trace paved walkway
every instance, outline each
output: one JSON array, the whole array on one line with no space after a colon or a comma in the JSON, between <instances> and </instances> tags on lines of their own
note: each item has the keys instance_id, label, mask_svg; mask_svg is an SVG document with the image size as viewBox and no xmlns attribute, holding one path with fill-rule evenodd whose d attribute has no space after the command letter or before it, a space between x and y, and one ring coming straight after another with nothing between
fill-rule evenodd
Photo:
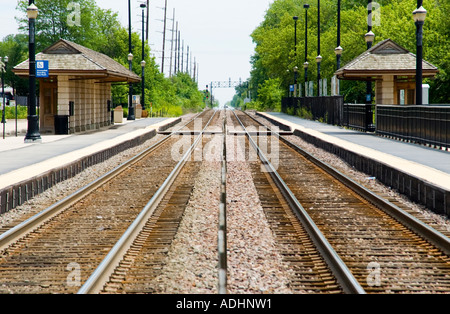
<instances>
[{"instance_id":1,"label":"paved walkway","mask_svg":"<svg viewBox=\"0 0 450 314\"><path fill-rule=\"evenodd\" d=\"M138 136L157 128L162 125L169 123L176 119L156 118L150 118L131 121L125 121L121 124L117 124L100 130L70 135L41 135L42 139L42 143L24 143L24 135L0 138L0 188L8 185L27 177L31 177L48 169L55 168L59 164L63 164L77 159L92 153Z\"/></svg>"}]
</instances>

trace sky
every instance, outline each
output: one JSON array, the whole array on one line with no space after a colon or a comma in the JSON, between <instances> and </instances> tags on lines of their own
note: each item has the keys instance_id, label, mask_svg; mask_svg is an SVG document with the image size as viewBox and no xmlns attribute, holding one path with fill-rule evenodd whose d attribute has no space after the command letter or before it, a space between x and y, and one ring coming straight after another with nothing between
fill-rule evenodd
<instances>
[{"instance_id":1,"label":"sky","mask_svg":"<svg viewBox=\"0 0 450 314\"><path fill-rule=\"evenodd\" d=\"M204 89L214 81L246 81L250 76L251 67L250 59L254 52L254 45L250 36L253 31L263 20L266 12L273 0L167 0L167 10L165 74L168 75L169 71L173 18L175 8L175 19L181 33L181 38L185 45L185 54L188 46L192 57L198 64L198 81L199 89ZM158 64L161 65L162 57L162 50L165 0L150 0L150 20L149 43ZM2 9L0 11L0 39L4 39L5 35L18 33L18 25L14 17L19 14L16 8L17 0L0 0ZM128 0L95 0L98 6L105 9L111 9L119 14L119 18L123 26L128 27ZM142 26L142 9L138 6L146 0L131 0L132 30L140 33ZM234 88L221 88L213 90L214 97L219 100L222 105L231 100L235 93Z\"/></svg>"}]
</instances>

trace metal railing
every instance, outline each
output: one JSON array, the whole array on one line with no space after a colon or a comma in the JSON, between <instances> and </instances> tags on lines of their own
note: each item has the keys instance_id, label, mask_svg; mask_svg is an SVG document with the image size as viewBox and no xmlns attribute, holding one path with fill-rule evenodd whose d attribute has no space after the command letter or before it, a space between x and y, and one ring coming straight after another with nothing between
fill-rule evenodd
<instances>
[{"instance_id":1,"label":"metal railing","mask_svg":"<svg viewBox=\"0 0 450 314\"><path fill-rule=\"evenodd\" d=\"M343 104L344 119L344 123L341 125L347 127L361 131L369 131L373 130L374 126L372 125L368 125L367 120L367 113L368 115L367 105L363 104ZM371 112L375 112L375 107L377 106L372 106Z\"/></svg>"},{"instance_id":2,"label":"metal railing","mask_svg":"<svg viewBox=\"0 0 450 314\"><path fill-rule=\"evenodd\" d=\"M333 125L343 125L344 121L344 117L343 106L344 108L343 96L324 96L320 97L298 97L300 98L287 97L282 99L282 112L295 115L302 117L320 121Z\"/></svg>"},{"instance_id":3,"label":"metal railing","mask_svg":"<svg viewBox=\"0 0 450 314\"><path fill-rule=\"evenodd\" d=\"M441 148L450 149L450 105L424 105L420 106L412 105L371 105L370 109L367 104L343 104L343 96L334 96L330 97L319 97L283 98L282 103L282 112L312 120L316 120L333 125L343 126L365 132L370 131L383 136L387 136L424 145L429 145Z\"/></svg>"},{"instance_id":4,"label":"metal railing","mask_svg":"<svg viewBox=\"0 0 450 314\"><path fill-rule=\"evenodd\" d=\"M432 146L450 148L450 105L425 105L421 106L411 105L406 106L390 105L378 105L376 110L377 122L377 126L376 130L377 134L397 138L403 140Z\"/></svg>"}]
</instances>

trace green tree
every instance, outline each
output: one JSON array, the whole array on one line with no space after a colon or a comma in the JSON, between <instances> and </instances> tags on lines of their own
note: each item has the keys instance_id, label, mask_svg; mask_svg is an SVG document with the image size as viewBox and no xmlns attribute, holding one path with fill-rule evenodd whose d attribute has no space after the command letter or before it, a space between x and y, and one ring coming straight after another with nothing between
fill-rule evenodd
<instances>
[{"instance_id":1,"label":"green tree","mask_svg":"<svg viewBox=\"0 0 450 314\"><path fill-rule=\"evenodd\" d=\"M273 111L281 111L281 99L284 93L284 92L280 85L281 81L277 78L275 79L270 79L265 81L259 88L259 94L258 101L263 105L263 109Z\"/></svg>"},{"instance_id":2,"label":"green tree","mask_svg":"<svg viewBox=\"0 0 450 314\"><path fill-rule=\"evenodd\" d=\"M5 84L9 85L15 90L17 94L26 94L28 90L28 81L17 76L12 72L12 68L16 65L20 63L28 58L28 50L27 39L25 35L7 35L0 44L0 55L3 59L6 55L8 58L7 70L5 74Z\"/></svg>"},{"instance_id":3,"label":"green tree","mask_svg":"<svg viewBox=\"0 0 450 314\"><path fill-rule=\"evenodd\" d=\"M117 13L110 10L103 10L96 5L95 0L34 0L39 12L36 24L36 32L37 52L41 51L61 38L74 42L109 56L127 68L129 67L127 58L129 53L128 39L129 37L128 30L120 25ZM187 75L181 73L172 78L165 78L151 53L147 42L145 46L145 91L146 109L152 104L155 111L162 110L171 115L179 115L186 111L198 110L202 108L202 94L198 90L197 84ZM25 34L9 38L0 44L0 52L4 51L10 56L11 68L28 57L27 49L28 41L28 21L26 17L26 10L28 6L28 0L19 0L17 8L22 14L17 20L19 24L19 29ZM138 33L132 32L131 36L133 51L132 71L141 76L142 46L141 37ZM112 100L114 105L128 105L128 84L115 84L112 88ZM138 95L142 94L141 84L133 84L133 94ZM27 89L25 87L22 93L26 93Z\"/></svg>"},{"instance_id":4,"label":"green tree","mask_svg":"<svg viewBox=\"0 0 450 314\"><path fill-rule=\"evenodd\" d=\"M39 10L39 14L36 23L36 49L39 51L49 46L61 38L81 44L90 48L89 43L93 43L95 38L102 34L98 26L98 16L94 16L98 9L95 4L95 0L79 0L76 2L69 0L59 0L55 1L43 0L35 0L35 4ZM22 12L21 16L17 19L19 23L19 29L25 33L28 31L28 22L26 14L28 4L28 0L19 0L18 5L18 10ZM75 2L79 7L72 7L68 5Z\"/></svg>"},{"instance_id":5,"label":"green tree","mask_svg":"<svg viewBox=\"0 0 450 314\"><path fill-rule=\"evenodd\" d=\"M284 95L288 95L288 86L294 82L293 69L295 65L301 69L305 58L305 28L304 22L305 10L302 5L307 1L293 0L276 0L270 6L263 21L253 32L251 36L256 46L254 54L251 59L252 67L250 82L255 90L252 94L260 98L261 88L267 80L278 78ZM436 79L425 81L431 85L431 103L450 103L450 50L448 49L450 32L450 20L447 16L450 9L450 1L424 0L423 6L429 11L424 27L424 59L438 67L440 71ZM379 19L372 28L376 36L375 43L390 38L415 54L416 46L415 26L411 15L417 4L416 0L385 0L377 2L381 5ZM366 50L364 35L367 31L367 1L353 1L342 1L341 14L341 45L344 49L341 61L342 66L349 62ZM334 52L337 42L337 6L335 0L321 0L320 36L322 61L321 66L321 78L331 78L336 70L336 58ZM308 51L307 58L309 63L308 80L316 81L317 75L316 59L318 39L317 2L307 2L311 5L308 14ZM347 102L364 102L365 86L364 82L341 81L341 91ZM294 52L294 23L293 19L295 15L299 17L297 32L297 56ZM299 71L298 82L304 82L303 71Z\"/></svg>"}]
</instances>

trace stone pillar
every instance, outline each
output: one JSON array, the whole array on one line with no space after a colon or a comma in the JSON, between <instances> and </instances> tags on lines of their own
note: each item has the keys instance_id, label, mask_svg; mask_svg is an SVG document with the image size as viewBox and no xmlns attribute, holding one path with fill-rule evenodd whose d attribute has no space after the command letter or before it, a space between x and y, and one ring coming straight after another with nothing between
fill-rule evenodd
<instances>
[{"instance_id":1,"label":"stone pillar","mask_svg":"<svg viewBox=\"0 0 450 314\"><path fill-rule=\"evenodd\" d=\"M383 76L383 78L381 82L377 81L377 85L376 89L379 94L381 94L382 95L377 95L377 104L392 105L397 104L397 100L395 96L396 95L395 88L395 77L392 75L385 75L387 76Z\"/></svg>"},{"instance_id":2,"label":"stone pillar","mask_svg":"<svg viewBox=\"0 0 450 314\"><path fill-rule=\"evenodd\" d=\"M65 115L69 116L69 101L71 101L70 96L70 86L69 77L67 76L58 76L58 98L57 115L61 115L59 116Z\"/></svg>"}]
</instances>

